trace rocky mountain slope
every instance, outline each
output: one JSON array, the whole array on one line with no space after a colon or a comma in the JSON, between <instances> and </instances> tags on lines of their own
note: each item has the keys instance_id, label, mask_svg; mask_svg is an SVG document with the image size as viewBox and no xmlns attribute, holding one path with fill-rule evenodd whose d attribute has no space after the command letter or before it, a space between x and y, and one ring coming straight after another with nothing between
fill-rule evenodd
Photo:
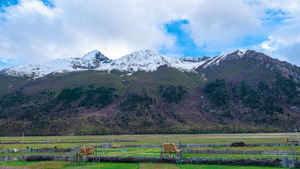
<instances>
[{"instance_id":1,"label":"rocky mountain slope","mask_svg":"<svg viewBox=\"0 0 300 169\"><path fill-rule=\"evenodd\" d=\"M132 53L116 60L111 60L97 51L92 51L83 57L52 61L47 64L35 64L10 68L2 70L0 76L0 127L5 129L0 135L18 135L25 131L27 135L106 134L184 133L266 132L289 131L300 126L300 85L299 81L300 69L294 65L274 59L264 54L251 50L240 50L224 55L215 57L170 59L149 50Z\"/></svg>"},{"instance_id":2,"label":"rocky mountain slope","mask_svg":"<svg viewBox=\"0 0 300 169\"><path fill-rule=\"evenodd\" d=\"M291 76L298 82L299 82L300 78L300 71L299 67L296 66L284 61L280 61L276 59L274 59L262 53L251 50L239 50L225 55L221 55L213 58L209 60L198 68L198 71L201 71L206 72L211 70L220 69L221 67L225 67L225 69L229 69L227 65L233 65L241 67L237 70L232 70L232 73L236 73L236 72L240 71L240 69L243 73L245 70L241 70L246 68L248 69L255 70L259 68L263 68L271 71L275 71L280 74L287 78Z\"/></svg>"}]
</instances>

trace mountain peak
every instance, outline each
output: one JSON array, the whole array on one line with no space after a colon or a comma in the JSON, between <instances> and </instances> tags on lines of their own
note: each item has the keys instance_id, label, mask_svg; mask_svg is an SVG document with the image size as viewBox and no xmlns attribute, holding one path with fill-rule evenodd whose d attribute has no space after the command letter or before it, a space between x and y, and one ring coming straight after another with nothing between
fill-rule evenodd
<instances>
[{"instance_id":1,"label":"mountain peak","mask_svg":"<svg viewBox=\"0 0 300 169\"><path fill-rule=\"evenodd\" d=\"M236 60L236 58L240 58L246 56L248 56L246 55L252 52L259 53L253 50L245 49L240 49L238 50L237 50L231 53L224 55L227 57L234 57Z\"/></svg>"},{"instance_id":2,"label":"mountain peak","mask_svg":"<svg viewBox=\"0 0 300 169\"><path fill-rule=\"evenodd\" d=\"M239 49L241 50L237 50L228 54L222 55L217 56L208 61L203 67L204 68L206 68L214 66L218 66L220 64L224 63L226 61L239 59L241 58L250 56L250 57L255 55L260 52L253 51L255 50L243 49ZM251 53L253 54L250 54Z\"/></svg>"},{"instance_id":3,"label":"mountain peak","mask_svg":"<svg viewBox=\"0 0 300 169\"><path fill-rule=\"evenodd\" d=\"M82 57L82 59L87 60L91 60L103 58L107 58L108 60L108 57L107 57L99 51L98 50L95 50L91 51L86 54Z\"/></svg>"},{"instance_id":4,"label":"mountain peak","mask_svg":"<svg viewBox=\"0 0 300 169\"><path fill-rule=\"evenodd\" d=\"M71 61L72 67L75 69L95 69L100 67L101 65L112 62L112 60L111 60L99 51L97 50L93 50L85 55L81 58L77 58L77 59Z\"/></svg>"},{"instance_id":5,"label":"mountain peak","mask_svg":"<svg viewBox=\"0 0 300 169\"><path fill-rule=\"evenodd\" d=\"M89 52L83 56L81 57L85 59L94 58L96 54L100 53L100 51L96 50L94 50Z\"/></svg>"},{"instance_id":6,"label":"mountain peak","mask_svg":"<svg viewBox=\"0 0 300 169\"><path fill-rule=\"evenodd\" d=\"M133 72L141 70L148 72L149 71L154 71L160 66L165 65L169 65L169 63L167 59L158 53L152 50L148 49L149 50L142 50L134 52L133 52L118 59L112 62L110 69L122 70L123 71Z\"/></svg>"},{"instance_id":7,"label":"mountain peak","mask_svg":"<svg viewBox=\"0 0 300 169\"><path fill-rule=\"evenodd\" d=\"M238 55L242 56L246 54L252 50L246 49L242 49L235 51L239 54Z\"/></svg>"},{"instance_id":8,"label":"mountain peak","mask_svg":"<svg viewBox=\"0 0 300 169\"><path fill-rule=\"evenodd\" d=\"M122 57L123 58L127 60L128 62L137 61L149 60L150 58L150 60L157 59L161 59L162 57L161 55L154 51L149 49L145 50L142 50L134 52L131 53Z\"/></svg>"}]
</instances>

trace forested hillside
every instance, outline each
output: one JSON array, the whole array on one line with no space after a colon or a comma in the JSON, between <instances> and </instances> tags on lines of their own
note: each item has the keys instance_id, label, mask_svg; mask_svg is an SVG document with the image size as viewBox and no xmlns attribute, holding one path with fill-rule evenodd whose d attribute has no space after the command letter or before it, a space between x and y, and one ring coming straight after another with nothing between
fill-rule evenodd
<instances>
[{"instance_id":1,"label":"forested hillside","mask_svg":"<svg viewBox=\"0 0 300 169\"><path fill-rule=\"evenodd\" d=\"M167 133L213 133L268 132L289 131L300 127L300 90L299 75L300 69L287 63L272 59L260 53L249 51L247 57L242 57L235 53L210 60L193 72L182 71L165 65L152 72L138 71L128 74L128 72L114 70L110 71L101 71L93 70L50 74L41 78L19 77L4 75L0 75L0 127L4 129L0 132L0 136L13 135L19 135L24 132L28 135L43 135L128 134Z\"/></svg>"}]
</instances>

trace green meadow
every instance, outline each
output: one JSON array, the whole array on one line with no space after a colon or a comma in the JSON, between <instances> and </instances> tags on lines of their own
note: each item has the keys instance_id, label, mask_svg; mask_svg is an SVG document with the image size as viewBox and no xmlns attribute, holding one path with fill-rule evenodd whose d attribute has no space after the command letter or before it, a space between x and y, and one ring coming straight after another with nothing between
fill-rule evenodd
<instances>
[{"instance_id":1,"label":"green meadow","mask_svg":"<svg viewBox=\"0 0 300 169\"><path fill-rule=\"evenodd\" d=\"M88 145L92 146L97 145L99 146L104 143L111 143L111 142L119 148L97 148L97 155L108 156L135 157L160 157L161 148L153 148L133 147L121 148L122 145L158 145L164 142L171 142L183 144L229 144L233 142L242 141L248 144L265 144L270 143L281 144L286 143L286 135L295 136L295 133L254 133L252 134L192 134L148 135L108 135L86 136L25 136L23 141L23 137L0 137L1 147L3 147L3 155L12 155L16 157L20 155L50 155L54 154L61 155L75 155L70 152L44 153L6 153L5 149L43 148L68 148ZM141 168L180 168L184 169L195 168L214 168L218 169L241 168L249 169L254 168L259 168L256 166L234 166L212 165L183 165L167 164L145 163L99 163L95 164L87 162L76 165L72 162L58 161L24 162L26 161L11 161L4 163L0 163L3 166L9 166L29 168ZM225 150L248 151L256 150L265 151L293 151L300 152L300 147L296 146L254 146L252 147L213 147L191 148L188 149L213 150ZM195 157L208 158L237 159L244 159L279 158L287 155L262 155L240 154L210 154L188 153L183 153L183 158ZM114 140L138 140L135 142L114 142ZM279 167L258 167L268 169L270 168L275 169ZM18 144L6 144L9 142L13 142ZM300 158L299 155L294 157ZM94 137L94 141L90 139ZM292 155L288 155L288 157L292 157Z\"/></svg>"},{"instance_id":2,"label":"green meadow","mask_svg":"<svg viewBox=\"0 0 300 169\"><path fill-rule=\"evenodd\" d=\"M152 163L110 163L102 162L93 164L92 162L81 163L76 165L75 164L74 162L56 161L47 161L45 162L8 162L1 166L3 167L22 168L38 169L36 168L53 169L91 169L95 168L112 169L157 169L155 168L164 169L282 169L282 167L273 167L251 166L236 166L216 165L201 165L195 164L191 165L187 164L182 164L176 165L178 164Z\"/></svg>"}]
</instances>

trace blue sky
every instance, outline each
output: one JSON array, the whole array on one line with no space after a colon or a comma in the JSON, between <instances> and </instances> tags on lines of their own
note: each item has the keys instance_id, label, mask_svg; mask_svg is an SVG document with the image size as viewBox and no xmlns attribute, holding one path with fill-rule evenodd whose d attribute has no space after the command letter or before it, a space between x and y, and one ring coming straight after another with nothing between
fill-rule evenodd
<instances>
[{"instance_id":1,"label":"blue sky","mask_svg":"<svg viewBox=\"0 0 300 169\"><path fill-rule=\"evenodd\" d=\"M151 0L136 1L114 0L110 1L78 0L74 1L70 0L1 0L0 5L0 69L11 66L36 62L43 62L52 59L74 57L80 57L92 50L97 49L110 58L115 59L135 51L145 49L153 49L164 55L175 58L182 57L191 57L214 56L235 51L239 49L251 49L265 53L273 57L290 62L299 66L300 62L299 56L300 42L300 1L296 0L226 0L213 0L209 1L203 0L171 0L167 1Z\"/></svg>"},{"instance_id":2,"label":"blue sky","mask_svg":"<svg viewBox=\"0 0 300 169\"><path fill-rule=\"evenodd\" d=\"M17 5L21 2L17 0L1 0L0 3L1 8L0 8L2 12L4 11L5 7L11 6L13 5ZM55 1L47 0L42 0L40 1L44 3L43 4L49 7L54 7L54 6L53 2Z\"/></svg>"}]
</instances>

